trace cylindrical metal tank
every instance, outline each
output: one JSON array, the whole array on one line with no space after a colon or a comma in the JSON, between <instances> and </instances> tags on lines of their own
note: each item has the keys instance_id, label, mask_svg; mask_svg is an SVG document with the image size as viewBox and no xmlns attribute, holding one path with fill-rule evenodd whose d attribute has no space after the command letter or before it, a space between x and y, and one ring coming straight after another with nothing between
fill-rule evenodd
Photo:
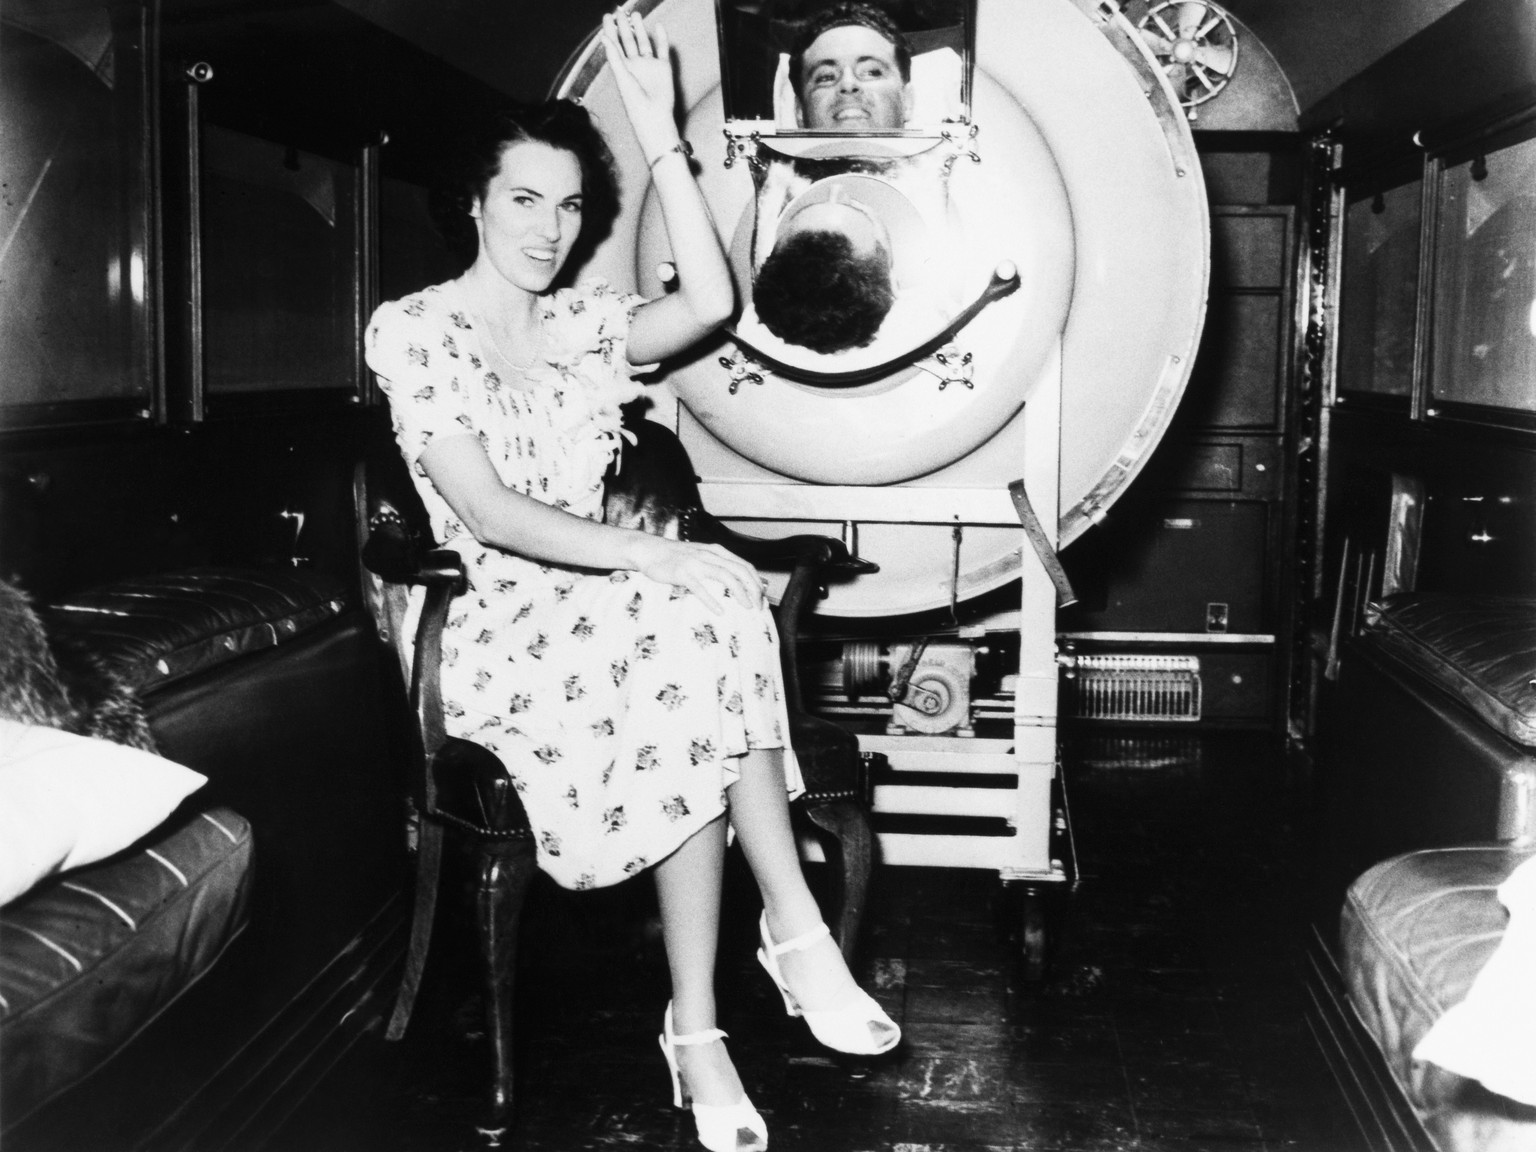
<instances>
[{"instance_id":1,"label":"cylindrical metal tank","mask_svg":"<svg viewBox=\"0 0 1536 1152\"><path fill-rule=\"evenodd\" d=\"M1109 508L1142 467L1166 428L1188 378L1203 319L1210 254L1206 199L1188 123L1142 40L1113 6L1082 0L978 0L971 113L977 162L962 161L953 172L963 259L980 270L1009 260L1020 270L1019 289L985 308L955 336L972 358L968 382L947 384L911 363L853 387L825 388L770 371L745 384L726 366L739 350L729 338L670 371L666 384L679 403L657 414L678 426L708 492L746 492L744 530L766 533L816 530L849 537L882 571L834 588L820 610L825 616L893 616L929 609L995 589L1020 575L1023 533L973 509L991 507L1024 472L1024 407L1041 383L1061 374L1059 545L1069 544ZM728 164L713 0L663 0L637 6L668 29L678 57L685 133L695 148L701 187L728 248L753 210L753 184L744 164ZM572 61L556 88L583 101L609 135L620 170L625 209L591 270L624 287L655 296L664 290L654 271L667 257L666 237L650 193L648 172L627 125L599 43L593 41Z\"/></svg>"}]
</instances>

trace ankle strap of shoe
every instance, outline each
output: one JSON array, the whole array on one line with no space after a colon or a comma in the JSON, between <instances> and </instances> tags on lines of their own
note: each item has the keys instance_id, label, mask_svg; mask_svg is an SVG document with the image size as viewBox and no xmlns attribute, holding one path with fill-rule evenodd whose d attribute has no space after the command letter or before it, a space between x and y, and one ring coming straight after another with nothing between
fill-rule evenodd
<instances>
[{"instance_id":1,"label":"ankle strap of shoe","mask_svg":"<svg viewBox=\"0 0 1536 1152\"><path fill-rule=\"evenodd\" d=\"M671 1035L669 1039L673 1046L689 1046L702 1044L725 1039L728 1033L716 1028L693 1033L681 1035Z\"/></svg>"},{"instance_id":2,"label":"ankle strap of shoe","mask_svg":"<svg viewBox=\"0 0 1536 1152\"><path fill-rule=\"evenodd\" d=\"M793 951L802 950L807 947L830 935L830 930L825 923L821 923L815 928L801 935L780 943L772 944L771 949L772 954L778 955Z\"/></svg>"}]
</instances>

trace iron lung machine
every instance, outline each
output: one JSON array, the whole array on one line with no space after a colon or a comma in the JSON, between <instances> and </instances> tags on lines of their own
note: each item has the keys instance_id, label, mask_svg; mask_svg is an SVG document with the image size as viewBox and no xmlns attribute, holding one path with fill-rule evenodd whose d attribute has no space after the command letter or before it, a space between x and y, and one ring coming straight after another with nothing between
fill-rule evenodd
<instances>
[{"instance_id":1,"label":"iron lung machine","mask_svg":"<svg viewBox=\"0 0 1536 1152\"><path fill-rule=\"evenodd\" d=\"M1163 434L1187 382L1203 321L1209 262L1209 213L1187 116L1148 44L1115 5L1081 0L956 0L951 29L915 29L913 78L938 76L903 131L857 136L793 130L772 90L773 58L748 60L732 28L762 23L768 6L732 0L640 0L639 9L668 29L679 63L683 125L702 187L737 277L744 310L719 342L670 370L652 417L677 428L700 473L706 506L738 528L761 535L813 531L838 536L880 571L829 588L817 616L829 636L843 632L842 654L823 668L852 713L860 700L885 700L879 723L865 723L860 745L890 762L874 797L882 852L883 862L995 869L1003 880L1034 885L1065 879L1052 787L1057 771L1057 604L1068 594L1055 555L1099 520L1138 473ZM898 301L869 346L817 353L775 337L752 316L752 280L784 209L837 182L880 211L894 247ZM669 249L645 163L628 128L599 42L592 40L565 69L558 93L580 99L606 129L620 170L624 209L591 270L652 297L666 291ZM971 698L977 668L1004 662L985 701Z\"/></svg>"}]
</instances>

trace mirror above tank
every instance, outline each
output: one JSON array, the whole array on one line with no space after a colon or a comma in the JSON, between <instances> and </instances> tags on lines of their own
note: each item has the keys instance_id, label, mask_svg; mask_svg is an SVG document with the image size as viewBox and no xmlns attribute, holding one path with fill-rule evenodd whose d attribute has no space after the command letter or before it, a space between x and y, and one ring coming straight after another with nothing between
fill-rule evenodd
<instances>
[{"instance_id":1,"label":"mirror above tank","mask_svg":"<svg viewBox=\"0 0 1536 1152\"><path fill-rule=\"evenodd\" d=\"M970 121L971 71L974 58L975 0L941 0L875 5L844 0L769 0L715 0L725 130L739 141L768 140L786 154L892 155L918 151L945 137L963 136Z\"/></svg>"}]
</instances>

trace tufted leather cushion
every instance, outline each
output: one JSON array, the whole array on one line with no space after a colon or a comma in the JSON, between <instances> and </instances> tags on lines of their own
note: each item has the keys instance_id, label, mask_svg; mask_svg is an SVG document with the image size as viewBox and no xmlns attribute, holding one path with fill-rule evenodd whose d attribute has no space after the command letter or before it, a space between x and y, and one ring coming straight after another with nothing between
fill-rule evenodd
<instances>
[{"instance_id":1,"label":"tufted leather cushion","mask_svg":"<svg viewBox=\"0 0 1536 1152\"><path fill-rule=\"evenodd\" d=\"M1401 593L1372 606L1365 631L1384 650L1466 704L1491 727L1519 745L1536 748L1536 598L1452 595L1431 593Z\"/></svg>"},{"instance_id":2,"label":"tufted leather cushion","mask_svg":"<svg viewBox=\"0 0 1536 1152\"><path fill-rule=\"evenodd\" d=\"M251 877L252 833L246 820L227 808L214 808L182 822L141 848L46 882L0 911L0 1035L5 1057L0 1064L0 1114L8 1127L85 1076L134 1037L209 968L244 927Z\"/></svg>"},{"instance_id":3,"label":"tufted leather cushion","mask_svg":"<svg viewBox=\"0 0 1536 1152\"><path fill-rule=\"evenodd\" d=\"M274 647L342 613L346 594L337 582L313 572L230 570L208 568L158 574L119 582L74 596L47 609L48 619L63 640L80 640L142 693L253 652Z\"/></svg>"},{"instance_id":4,"label":"tufted leather cushion","mask_svg":"<svg viewBox=\"0 0 1536 1152\"><path fill-rule=\"evenodd\" d=\"M1412 1058L1412 1050L1446 1009L1464 999L1475 977L1498 945L1509 916L1497 897L1497 888L1531 852L1494 845L1474 845L1414 852L1384 861L1365 872L1349 889L1341 917L1342 965L1350 1002L1382 1052L1391 1073L1421 1117L1435 1129L1462 1104L1465 1082L1458 1076Z\"/></svg>"}]
</instances>

